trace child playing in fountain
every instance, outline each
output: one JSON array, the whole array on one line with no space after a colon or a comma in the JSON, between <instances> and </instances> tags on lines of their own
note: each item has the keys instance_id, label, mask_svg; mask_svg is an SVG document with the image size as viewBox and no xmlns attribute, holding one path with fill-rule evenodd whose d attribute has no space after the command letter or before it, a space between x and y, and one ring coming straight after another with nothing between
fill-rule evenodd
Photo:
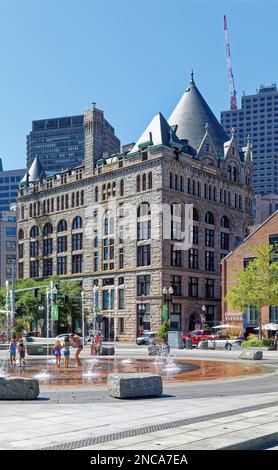
<instances>
[{"instance_id":1,"label":"child playing in fountain","mask_svg":"<svg viewBox=\"0 0 278 470\"><path fill-rule=\"evenodd\" d=\"M68 368L69 364L70 352L70 343L69 336L66 336L64 342L63 349L64 347L64 360L65 368Z\"/></svg>"},{"instance_id":2,"label":"child playing in fountain","mask_svg":"<svg viewBox=\"0 0 278 470\"><path fill-rule=\"evenodd\" d=\"M60 368L61 356L62 345L61 344L59 340L58 339L55 343L54 348L54 352L56 360L56 364L57 368Z\"/></svg>"},{"instance_id":3,"label":"child playing in fountain","mask_svg":"<svg viewBox=\"0 0 278 470\"><path fill-rule=\"evenodd\" d=\"M19 341L18 346L18 351L20 359L20 366L21 368L24 364L25 366L25 347L22 337Z\"/></svg>"},{"instance_id":4,"label":"child playing in fountain","mask_svg":"<svg viewBox=\"0 0 278 470\"><path fill-rule=\"evenodd\" d=\"M16 361L16 352L17 346L16 341L13 337L10 342L9 350L10 354L10 358L11 366L13 367L15 365Z\"/></svg>"}]
</instances>

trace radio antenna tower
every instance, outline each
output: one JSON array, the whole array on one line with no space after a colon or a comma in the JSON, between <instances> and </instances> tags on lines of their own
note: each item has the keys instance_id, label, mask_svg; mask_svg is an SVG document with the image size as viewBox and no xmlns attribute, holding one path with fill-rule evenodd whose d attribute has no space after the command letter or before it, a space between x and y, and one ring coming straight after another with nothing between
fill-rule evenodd
<instances>
[{"instance_id":1,"label":"radio antenna tower","mask_svg":"<svg viewBox=\"0 0 278 470\"><path fill-rule=\"evenodd\" d=\"M232 110L237 110L236 92L234 84L234 81L232 68L231 53L229 40L227 26L227 22L226 15L224 15L224 28L225 44L226 54L228 73L228 79L230 95L230 109Z\"/></svg>"}]
</instances>

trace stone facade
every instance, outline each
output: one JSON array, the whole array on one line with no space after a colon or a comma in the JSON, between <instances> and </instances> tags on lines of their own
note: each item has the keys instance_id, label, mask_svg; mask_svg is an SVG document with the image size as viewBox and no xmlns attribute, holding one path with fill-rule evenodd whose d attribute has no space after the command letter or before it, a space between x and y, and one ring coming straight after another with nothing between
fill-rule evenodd
<instances>
[{"instance_id":1,"label":"stone facade","mask_svg":"<svg viewBox=\"0 0 278 470\"><path fill-rule=\"evenodd\" d=\"M175 131L160 114L155 117L148 129L149 141L145 141L145 134L132 149L113 156L105 155L100 159L94 147L99 145L92 137L94 116L89 111L85 117L85 166L49 178L45 178L22 185L18 199L19 277L39 279L60 273L61 279L82 281L88 325L100 314L105 320L96 325L102 329L106 337L116 335L119 340L133 341L145 329L158 330L162 322L163 287L174 286L174 294L170 306L172 328L186 332L199 321L202 305L207 307L207 320L212 323L220 320L220 258L244 238L252 221L251 204L253 194L252 185L251 151L248 146L243 159L238 151L233 137L228 141L221 158L216 154L207 127L197 155L193 157L185 141L181 141L174 135ZM186 234L195 227L194 244L189 246L195 251L195 265L187 249L179 249L179 239L176 246L178 253L172 253L174 244L173 226L181 228ZM184 211L189 203L194 206L194 222L186 222ZM198 292L192 293L192 287L188 285L191 277L198 283ZM180 208L182 214L174 221L173 204ZM212 253L210 268L204 262L208 252ZM61 256L66 264L65 273L61 274ZM232 178L231 167L236 168L236 178ZM166 220L170 220L168 232L165 237ZM223 243L221 232L228 234ZM67 243L57 239L62 237L67 237ZM50 223L50 232L44 229ZM37 232L31 229L37 225Z\"/></svg>"}]
</instances>

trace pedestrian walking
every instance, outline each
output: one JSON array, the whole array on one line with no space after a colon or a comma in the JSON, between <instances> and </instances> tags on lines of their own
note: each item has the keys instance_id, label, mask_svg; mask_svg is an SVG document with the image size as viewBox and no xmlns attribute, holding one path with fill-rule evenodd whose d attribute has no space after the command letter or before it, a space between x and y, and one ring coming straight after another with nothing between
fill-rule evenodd
<instances>
[{"instance_id":1,"label":"pedestrian walking","mask_svg":"<svg viewBox=\"0 0 278 470\"><path fill-rule=\"evenodd\" d=\"M69 364L70 354L70 343L69 336L66 336L64 342L63 346L64 350L64 362L65 368L68 368Z\"/></svg>"},{"instance_id":2,"label":"pedestrian walking","mask_svg":"<svg viewBox=\"0 0 278 470\"><path fill-rule=\"evenodd\" d=\"M77 348L76 355L75 353L76 361L77 366L81 366L82 365L81 361L79 357L79 355L83 349L82 342L81 343L81 338L76 334L72 333L71 336L71 338Z\"/></svg>"},{"instance_id":3,"label":"pedestrian walking","mask_svg":"<svg viewBox=\"0 0 278 470\"><path fill-rule=\"evenodd\" d=\"M18 349L20 363L20 367L25 366L26 363L25 360L26 351L24 343L22 337L19 341L17 351Z\"/></svg>"},{"instance_id":4,"label":"pedestrian walking","mask_svg":"<svg viewBox=\"0 0 278 470\"><path fill-rule=\"evenodd\" d=\"M95 355L96 353L96 344L94 335L92 333L90 340L91 338L91 344L90 348L91 352L91 355Z\"/></svg>"},{"instance_id":5,"label":"pedestrian walking","mask_svg":"<svg viewBox=\"0 0 278 470\"><path fill-rule=\"evenodd\" d=\"M13 367L15 365L16 361L16 356L17 344L15 339L13 337L10 342L9 349L10 354L10 358L11 366Z\"/></svg>"},{"instance_id":6,"label":"pedestrian walking","mask_svg":"<svg viewBox=\"0 0 278 470\"><path fill-rule=\"evenodd\" d=\"M99 355L100 353L101 348L101 344L102 340L101 341L101 336L100 332L97 332L95 336L95 344L96 354Z\"/></svg>"},{"instance_id":7,"label":"pedestrian walking","mask_svg":"<svg viewBox=\"0 0 278 470\"><path fill-rule=\"evenodd\" d=\"M54 348L54 352L56 360L56 364L57 368L60 368L61 359L61 355L62 345L60 341L58 339L55 343Z\"/></svg>"}]
</instances>

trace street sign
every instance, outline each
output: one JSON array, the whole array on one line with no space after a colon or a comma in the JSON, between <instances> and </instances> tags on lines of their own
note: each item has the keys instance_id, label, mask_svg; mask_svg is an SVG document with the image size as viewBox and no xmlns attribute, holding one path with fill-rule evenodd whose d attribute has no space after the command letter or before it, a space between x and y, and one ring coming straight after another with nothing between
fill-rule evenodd
<instances>
[{"instance_id":1,"label":"street sign","mask_svg":"<svg viewBox=\"0 0 278 470\"><path fill-rule=\"evenodd\" d=\"M162 309L162 320L163 322L167 322L168 320L168 306L165 304L163 304Z\"/></svg>"},{"instance_id":2,"label":"street sign","mask_svg":"<svg viewBox=\"0 0 278 470\"><path fill-rule=\"evenodd\" d=\"M51 311L51 319L54 321L58 321L59 317L59 309L57 304L52 304Z\"/></svg>"}]
</instances>

